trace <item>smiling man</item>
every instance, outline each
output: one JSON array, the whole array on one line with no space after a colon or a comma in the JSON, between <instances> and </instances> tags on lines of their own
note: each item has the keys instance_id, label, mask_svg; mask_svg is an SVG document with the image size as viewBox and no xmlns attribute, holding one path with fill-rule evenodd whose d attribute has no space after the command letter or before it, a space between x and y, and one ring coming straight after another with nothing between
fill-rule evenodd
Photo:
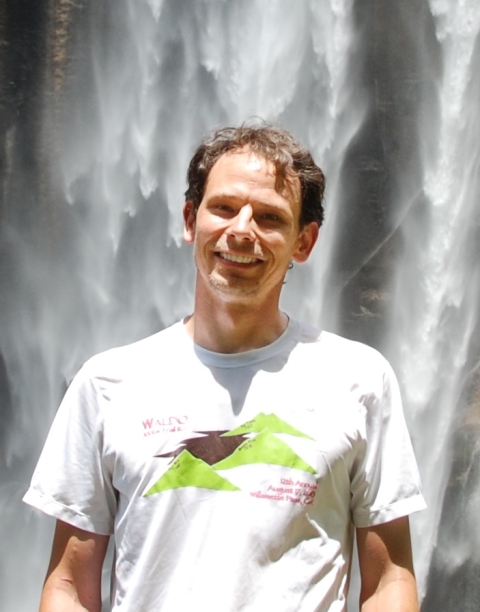
<instances>
[{"instance_id":1,"label":"smiling man","mask_svg":"<svg viewBox=\"0 0 480 612\"><path fill-rule=\"evenodd\" d=\"M301 224L301 192L300 179L290 171L283 177L277 175L274 163L247 146L220 156L210 170L201 201L188 200L184 208L186 241L194 243L197 273L195 312L186 325L191 335L203 347L222 352L235 352L262 347L274 341L287 328L288 316L279 310L278 303L286 272L292 261L302 262L306 260L317 239L322 208L317 213L318 219ZM323 189L323 176L318 169L319 205ZM195 333L195 319L202 321L200 329ZM208 316L215 307L216 317Z\"/></svg>"},{"instance_id":2,"label":"smiling man","mask_svg":"<svg viewBox=\"0 0 480 612\"><path fill-rule=\"evenodd\" d=\"M166 330L130 346L108 351L89 360L72 383L58 412L25 500L58 519L52 553L41 602L41 612L101 610L101 573L109 537L114 536L115 552L110 610L128 612L174 612L193 609L216 611L338 612L345 610L353 541L356 532L361 578L361 612L417 612L418 608L407 515L424 507L416 466L402 412L397 383L388 363L374 349L298 323L278 308L281 290L291 262L306 262L315 244L323 218L324 176L308 152L285 131L264 123L220 130L207 136L190 162L184 214L184 239L193 245L197 271L194 313Z\"/></svg>"}]
</instances>

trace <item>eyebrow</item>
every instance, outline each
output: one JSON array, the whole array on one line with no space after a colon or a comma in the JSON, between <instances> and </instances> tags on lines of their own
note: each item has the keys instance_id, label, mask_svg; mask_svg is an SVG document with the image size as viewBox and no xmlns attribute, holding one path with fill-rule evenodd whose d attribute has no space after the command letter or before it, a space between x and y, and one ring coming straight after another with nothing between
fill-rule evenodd
<instances>
[{"instance_id":1,"label":"eyebrow","mask_svg":"<svg viewBox=\"0 0 480 612\"><path fill-rule=\"evenodd\" d=\"M209 199L209 203L215 203L218 201L243 202L250 203L248 198L231 193L220 192L212 195ZM268 202L261 200L253 200L253 203L262 206L272 208L276 210L285 212L285 208L274 202Z\"/></svg>"}]
</instances>

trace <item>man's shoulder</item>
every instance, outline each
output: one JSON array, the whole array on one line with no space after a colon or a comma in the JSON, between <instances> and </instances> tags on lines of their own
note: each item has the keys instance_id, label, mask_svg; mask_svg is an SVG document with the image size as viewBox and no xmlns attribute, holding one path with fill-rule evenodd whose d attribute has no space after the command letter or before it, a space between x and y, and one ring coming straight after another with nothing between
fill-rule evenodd
<instances>
[{"instance_id":1,"label":"man's shoulder","mask_svg":"<svg viewBox=\"0 0 480 612\"><path fill-rule=\"evenodd\" d=\"M299 343L315 346L324 351L357 357L357 356L383 360L384 359L380 352L375 348L360 341L347 338L336 333L317 328L307 323L299 322L297 336Z\"/></svg>"},{"instance_id":2,"label":"man's shoulder","mask_svg":"<svg viewBox=\"0 0 480 612\"><path fill-rule=\"evenodd\" d=\"M184 341L188 339L184 330L182 322L178 322L154 334L128 344L112 348L96 354L86 361L82 369L86 371L91 376L100 376L118 372L119 376L123 372L146 368L154 364L158 368L163 360L171 359L179 352Z\"/></svg>"},{"instance_id":3,"label":"man's shoulder","mask_svg":"<svg viewBox=\"0 0 480 612\"><path fill-rule=\"evenodd\" d=\"M365 373L384 372L391 369L387 359L375 348L362 342L350 339L329 331L321 330L305 323L300 323L297 334L298 348L307 355L319 359L330 369L352 370L358 373L365 372Z\"/></svg>"}]
</instances>

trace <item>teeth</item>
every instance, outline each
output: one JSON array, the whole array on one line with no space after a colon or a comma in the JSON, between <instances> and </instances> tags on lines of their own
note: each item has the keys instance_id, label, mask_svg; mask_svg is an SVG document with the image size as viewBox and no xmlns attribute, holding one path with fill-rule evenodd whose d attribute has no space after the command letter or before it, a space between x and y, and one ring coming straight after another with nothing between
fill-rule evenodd
<instances>
[{"instance_id":1,"label":"teeth","mask_svg":"<svg viewBox=\"0 0 480 612\"><path fill-rule=\"evenodd\" d=\"M226 253L220 253L220 256L224 259L234 262L239 263L243 263L247 264L256 261L256 258L254 258L246 256L242 256L234 255Z\"/></svg>"}]
</instances>

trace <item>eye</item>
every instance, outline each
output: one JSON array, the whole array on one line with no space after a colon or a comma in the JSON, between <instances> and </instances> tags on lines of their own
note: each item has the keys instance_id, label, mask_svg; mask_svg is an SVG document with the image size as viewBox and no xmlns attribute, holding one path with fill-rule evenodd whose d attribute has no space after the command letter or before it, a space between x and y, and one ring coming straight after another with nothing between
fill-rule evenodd
<instances>
[{"instance_id":1,"label":"eye","mask_svg":"<svg viewBox=\"0 0 480 612\"><path fill-rule=\"evenodd\" d=\"M262 223L271 224L282 224L283 220L281 216L276 213L272 212L267 212L269 213L263 213L258 216L258 220Z\"/></svg>"},{"instance_id":2,"label":"eye","mask_svg":"<svg viewBox=\"0 0 480 612\"><path fill-rule=\"evenodd\" d=\"M231 205L224 203L216 203L210 207L212 211L216 214L223 216L234 214L234 209Z\"/></svg>"}]
</instances>

